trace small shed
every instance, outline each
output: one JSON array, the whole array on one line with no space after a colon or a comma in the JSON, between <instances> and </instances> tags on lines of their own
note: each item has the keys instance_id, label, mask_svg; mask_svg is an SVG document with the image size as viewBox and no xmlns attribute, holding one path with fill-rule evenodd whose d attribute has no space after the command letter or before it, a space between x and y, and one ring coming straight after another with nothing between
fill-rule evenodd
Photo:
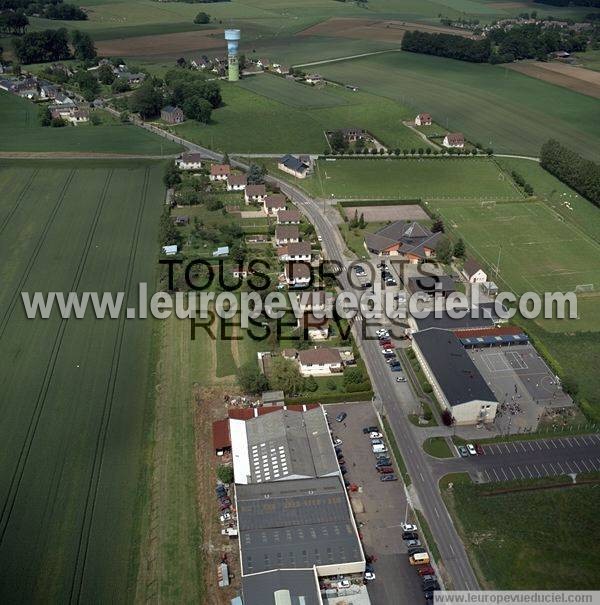
<instances>
[{"instance_id":1,"label":"small shed","mask_svg":"<svg viewBox=\"0 0 600 605\"><path fill-rule=\"evenodd\" d=\"M227 256L229 253L229 247L227 246L221 246L223 247L218 247L217 250L212 253L214 257Z\"/></svg>"},{"instance_id":2,"label":"small shed","mask_svg":"<svg viewBox=\"0 0 600 605\"><path fill-rule=\"evenodd\" d=\"M168 255L166 256L176 255L178 251L178 246L176 245L166 245L168 246L163 246L162 249L163 254Z\"/></svg>"}]
</instances>

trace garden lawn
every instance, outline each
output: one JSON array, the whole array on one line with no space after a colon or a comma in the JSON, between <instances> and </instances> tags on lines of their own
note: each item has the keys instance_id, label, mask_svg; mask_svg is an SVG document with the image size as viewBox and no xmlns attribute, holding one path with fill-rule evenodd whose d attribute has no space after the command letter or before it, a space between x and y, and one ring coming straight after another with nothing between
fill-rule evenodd
<instances>
[{"instance_id":1,"label":"garden lawn","mask_svg":"<svg viewBox=\"0 0 600 605\"><path fill-rule=\"evenodd\" d=\"M600 504L600 491L597 484L495 495L487 493L514 485L541 485L553 481L540 480L486 485L476 485L462 481L455 482L452 490L442 488L442 493L457 526L484 589L522 590L597 590L600 586L598 573L600 558L597 545L600 535L600 522L596 513ZM554 481L569 480L563 477Z\"/></svg>"}]
</instances>

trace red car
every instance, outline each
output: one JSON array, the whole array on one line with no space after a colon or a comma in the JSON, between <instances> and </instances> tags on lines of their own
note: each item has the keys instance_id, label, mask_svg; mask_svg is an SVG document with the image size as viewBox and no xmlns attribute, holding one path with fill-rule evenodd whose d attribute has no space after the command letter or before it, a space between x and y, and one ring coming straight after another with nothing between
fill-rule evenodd
<instances>
[{"instance_id":1,"label":"red car","mask_svg":"<svg viewBox=\"0 0 600 605\"><path fill-rule=\"evenodd\" d=\"M429 565L426 565L422 566L418 566L417 571L420 576L429 575L435 575L435 570Z\"/></svg>"},{"instance_id":2,"label":"red car","mask_svg":"<svg viewBox=\"0 0 600 605\"><path fill-rule=\"evenodd\" d=\"M390 474L394 472L394 469L390 466L386 466L388 467L381 467L377 468L377 471L382 474Z\"/></svg>"},{"instance_id":3,"label":"red car","mask_svg":"<svg viewBox=\"0 0 600 605\"><path fill-rule=\"evenodd\" d=\"M475 448L478 455L484 455L484 451L481 445L479 444L475 444Z\"/></svg>"},{"instance_id":4,"label":"red car","mask_svg":"<svg viewBox=\"0 0 600 605\"><path fill-rule=\"evenodd\" d=\"M379 343L381 347L391 347L392 345L391 341L390 340L386 340L384 341L380 341Z\"/></svg>"}]
</instances>

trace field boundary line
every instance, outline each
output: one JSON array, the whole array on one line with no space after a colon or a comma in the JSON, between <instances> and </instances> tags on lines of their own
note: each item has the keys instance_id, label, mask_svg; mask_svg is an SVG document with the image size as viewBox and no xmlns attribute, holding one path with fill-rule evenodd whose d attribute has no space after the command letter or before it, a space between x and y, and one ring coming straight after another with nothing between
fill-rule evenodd
<instances>
[{"instance_id":1,"label":"field boundary line","mask_svg":"<svg viewBox=\"0 0 600 605\"><path fill-rule=\"evenodd\" d=\"M64 183L56 202L50 214L34 247L32 257L31 255L26 267L13 294L5 312L0 321L0 339L1 339L8 324L9 317L11 316L19 296L21 290L26 282L44 243L47 235L65 198L68 189L75 175L75 169L72 169Z\"/></svg>"},{"instance_id":2,"label":"field boundary line","mask_svg":"<svg viewBox=\"0 0 600 605\"><path fill-rule=\"evenodd\" d=\"M52 347L50 358L45 370L42 385L37 397L33 412L25 438L9 488L7 499L4 504L0 518L0 545L4 538L16 500L27 462L43 410L47 394L50 387L61 347L68 320L62 317ZM113 170L111 170L108 174L97 206L85 240L84 249L79 261L72 284L71 291L76 291L83 275L84 269L106 197ZM67 181L71 182L75 170L72 170ZM68 187L65 183L63 200ZM10 505L6 508L10 500Z\"/></svg>"},{"instance_id":3,"label":"field boundary line","mask_svg":"<svg viewBox=\"0 0 600 605\"><path fill-rule=\"evenodd\" d=\"M37 176L39 172L40 168L35 168L30 177L20 193L19 194L13 206L9 211L2 222L0 226L0 236L4 230L10 222L10 221L19 207L25 196L31 187L34 180Z\"/></svg>"},{"instance_id":4,"label":"field boundary line","mask_svg":"<svg viewBox=\"0 0 600 605\"><path fill-rule=\"evenodd\" d=\"M104 449L113 406L126 323L126 314L122 314L119 320L117 333L114 343L110 371L107 383L101 421L96 441L91 472L87 491L82 524L75 562L69 598L69 603L80 603L84 580L93 521L103 461ZM141 188L141 197L137 213L132 240L133 244L130 249L123 291L129 293L134 271L140 237L141 227L148 195L150 176L149 168L145 168L144 182Z\"/></svg>"}]
</instances>

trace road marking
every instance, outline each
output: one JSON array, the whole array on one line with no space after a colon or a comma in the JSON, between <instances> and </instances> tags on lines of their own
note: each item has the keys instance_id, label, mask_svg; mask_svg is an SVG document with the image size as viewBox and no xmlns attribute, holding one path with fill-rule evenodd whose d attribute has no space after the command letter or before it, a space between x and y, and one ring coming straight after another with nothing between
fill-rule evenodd
<instances>
[{"instance_id":1,"label":"road marking","mask_svg":"<svg viewBox=\"0 0 600 605\"><path fill-rule=\"evenodd\" d=\"M556 474L556 469L555 471L554 467L552 463L549 463L550 468L551 467L553 475L554 474Z\"/></svg>"},{"instance_id":2,"label":"road marking","mask_svg":"<svg viewBox=\"0 0 600 605\"><path fill-rule=\"evenodd\" d=\"M533 478L533 476L529 468L527 467L529 466L525 466L525 470L526 469L530 476L530 478Z\"/></svg>"},{"instance_id":3,"label":"road marking","mask_svg":"<svg viewBox=\"0 0 600 605\"><path fill-rule=\"evenodd\" d=\"M537 444L539 450L543 449L542 448L541 445L539 441L534 442Z\"/></svg>"},{"instance_id":4,"label":"road marking","mask_svg":"<svg viewBox=\"0 0 600 605\"><path fill-rule=\"evenodd\" d=\"M541 465L544 471L544 474L547 475L548 475L548 472L544 464L542 463Z\"/></svg>"},{"instance_id":5,"label":"road marking","mask_svg":"<svg viewBox=\"0 0 600 605\"><path fill-rule=\"evenodd\" d=\"M533 465L535 470L535 471L538 476L542 476L541 475L537 468L535 464Z\"/></svg>"},{"instance_id":6,"label":"road marking","mask_svg":"<svg viewBox=\"0 0 600 605\"><path fill-rule=\"evenodd\" d=\"M524 453L525 452L527 451L525 447L521 441L520 443L521 447Z\"/></svg>"},{"instance_id":7,"label":"road marking","mask_svg":"<svg viewBox=\"0 0 600 605\"><path fill-rule=\"evenodd\" d=\"M561 462L557 462L557 464L560 469L561 474L564 474L564 469L563 469L561 464L559 463Z\"/></svg>"},{"instance_id":8,"label":"road marking","mask_svg":"<svg viewBox=\"0 0 600 605\"><path fill-rule=\"evenodd\" d=\"M544 440L540 442L547 448L545 449L550 449L550 447L546 440Z\"/></svg>"},{"instance_id":9,"label":"road marking","mask_svg":"<svg viewBox=\"0 0 600 605\"><path fill-rule=\"evenodd\" d=\"M516 479L516 476L512 468L510 466L509 469L513 477L513 479Z\"/></svg>"},{"instance_id":10,"label":"road marking","mask_svg":"<svg viewBox=\"0 0 600 605\"><path fill-rule=\"evenodd\" d=\"M439 515L438 511L436 507L434 507L434 511L436 515L436 516L439 520Z\"/></svg>"},{"instance_id":11,"label":"road marking","mask_svg":"<svg viewBox=\"0 0 600 605\"><path fill-rule=\"evenodd\" d=\"M566 467L568 472L571 473L572 471L572 470L569 463L565 462L565 467Z\"/></svg>"},{"instance_id":12,"label":"road marking","mask_svg":"<svg viewBox=\"0 0 600 605\"><path fill-rule=\"evenodd\" d=\"M487 470L485 470L484 473L487 478L487 481L490 482L491 480L491 478Z\"/></svg>"},{"instance_id":13,"label":"road marking","mask_svg":"<svg viewBox=\"0 0 600 605\"><path fill-rule=\"evenodd\" d=\"M506 448L506 450L509 454L510 452L510 450L508 444L506 444L505 446Z\"/></svg>"},{"instance_id":14,"label":"road marking","mask_svg":"<svg viewBox=\"0 0 600 605\"><path fill-rule=\"evenodd\" d=\"M517 448L516 443L512 442L514 443L512 444L515 452L518 453L518 449Z\"/></svg>"},{"instance_id":15,"label":"road marking","mask_svg":"<svg viewBox=\"0 0 600 605\"><path fill-rule=\"evenodd\" d=\"M449 547L453 555L455 555L455 552L451 544L449 544Z\"/></svg>"},{"instance_id":16,"label":"road marking","mask_svg":"<svg viewBox=\"0 0 600 605\"><path fill-rule=\"evenodd\" d=\"M590 472L587 466L587 465L583 459L581 462L584 467L585 467L586 471L586 472Z\"/></svg>"},{"instance_id":17,"label":"road marking","mask_svg":"<svg viewBox=\"0 0 600 605\"><path fill-rule=\"evenodd\" d=\"M496 478L497 481L501 481L501 480L495 469L492 469Z\"/></svg>"},{"instance_id":18,"label":"road marking","mask_svg":"<svg viewBox=\"0 0 600 605\"><path fill-rule=\"evenodd\" d=\"M422 473L419 473L420 476L422 481L424 482L424 478Z\"/></svg>"},{"instance_id":19,"label":"road marking","mask_svg":"<svg viewBox=\"0 0 600 605\"><path fill-rule=\"evenodd\" d=\"M555 447L553 448L558 448L557 443L556 445L556 440L552 440L549 442L553 444L552 445Z\"/></svg>"},{"instance_id":20,"label":"road marking","mask_svg":"<svg viewBox=\"0 0 600 605\"><path fill-rule=\"evenodd\" d=\"M504 468L499 469L501 470L503 475L506 481L507 479L508 481L508 476L506 474L504 470Z\"/></svg>"},{"instance_id":21,"label":"road marking","mask_svg":"<svg viewBox=\"0 0 600 605\"><path fill-rule=\"evenodd\" d=\"M574 440L578 447L579 446L582 444L580 444L578 438L576 437L571 438Z\"/></svg>"},{"instance_id":22,"label":"road marking","mask_svg":"<svg viewBox=\"0 0 600 605\"><path fill-rule=\"evenodd\" d=\"M560 439L559 442L564 449L566 446L565 444L565 440L564 439Z\"/></svg>"},{"instance_id":23,"label":"road marking","mask_svg":"<svg viewBox=\"0 0 600 605\"><path fill-rule=\"evenodd\" d=\"M517 469L521 475L522 478L525 478L524 474L519 466L518 468L517 466Z\"/></svg>"},{"instance_id":24,"label":"road marking","mask_svg":"<svg viewBox=\"0 0 600 605\"><path fill-rule=\"evenodd\" d=\"M578 462L573 461L573 465L576 467L578 472L580 473L581 471L577 463Z\"/></svg>"}]
</instances>

